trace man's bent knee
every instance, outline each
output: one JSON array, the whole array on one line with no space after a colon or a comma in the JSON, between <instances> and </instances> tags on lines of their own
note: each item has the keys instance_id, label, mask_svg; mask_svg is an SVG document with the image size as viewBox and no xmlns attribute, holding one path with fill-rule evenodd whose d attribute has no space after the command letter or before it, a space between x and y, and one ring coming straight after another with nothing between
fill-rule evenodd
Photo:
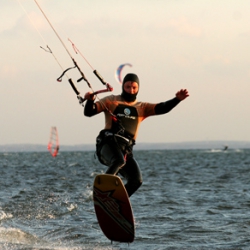
<instances>
[{"instance_id":1,"label":"man's bent knee","mask_svg":"<svg viewBox=\"0 0 250 250\"><path fill-rule=\"evenodd\" d=\"M133 195L132 194L138 190L142 184L142 180L140 179L138 180L131 181L127 183L126 183L125 187L127 191L129 197Z\"/></svg>"},{"instance_id":2,"label":"man's bent knee","mask_svg":"<svg viewBox=\"0 0 250 250\"><path fill-rule=\"evenodd\" d=\"M124 159L113 159L115 160L111 161L111 163L108 169L107 168L106 174L115 174L113 175L117 174L120 169L120 167L121 169L123 165L124 166L126 162L125 161Z\"/></svg>"}]
</instances>

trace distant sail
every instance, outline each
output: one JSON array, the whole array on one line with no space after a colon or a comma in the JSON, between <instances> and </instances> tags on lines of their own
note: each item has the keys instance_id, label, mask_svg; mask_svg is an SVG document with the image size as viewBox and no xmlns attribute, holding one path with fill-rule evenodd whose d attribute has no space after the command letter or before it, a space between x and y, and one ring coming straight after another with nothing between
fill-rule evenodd
<instances>
[{"instance_id":1,"label":"distant sail","mask_svg":"<svg viewBox=\"0 0 250 250\"><path fill-rule=\"evenodd\" d=\"M59 149L59 143L58 132L56 127L51 127L50 136L48 145L48 149L52 156L55 157L57 156Z\"/></svg>"},{"instance_id":2,"label":"distant sail","mask_svg":"<svg viewBox=\"0 0 250 250\"><path fill-rule=\"evenodd\" d=\"M122 70L125 66L130 66L131 67L133 66L129 63L124 63L126 64L121 64L117 69L115 72L115 79L116 79L118 83L122 84L122 78L121 74Z\"/></svg>"}]
</instances>

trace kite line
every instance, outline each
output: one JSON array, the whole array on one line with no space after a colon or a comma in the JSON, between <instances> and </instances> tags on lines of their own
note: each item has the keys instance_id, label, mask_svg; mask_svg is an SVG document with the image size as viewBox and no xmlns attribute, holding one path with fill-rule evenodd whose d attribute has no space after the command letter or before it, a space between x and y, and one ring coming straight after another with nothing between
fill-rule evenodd
<instances>
[{"instance_id":1,"label":"kite line","mask_svg":"<svg viewBox=\"0 0 250 250\"><path fill-rule=\"evenodd\" d=\"M109 91L112 91L113 89L108 83L104 81L104 80L99 73L95 69L93 72L100 81L105 85L106 85L106 90L94 91L90 83L87 79L79 66L76 61L71 54L67 48L65 44L55 29L43 10L36 0L34 0L34 1L47 21L57 37L61 43L72 60L74 65L74 67L69 68L65 70L62 74L57 80L61 82L62 78L67 71L71 69L76 67L78 70L81 76L82 77L78 79L77 82L79 82L82 80L83 80L87 83L88 87L92 90L93 94L92 92L93 95L98 95L96 94L105 92ZM71 78L69 81L73 89L76 93L80 102L82 103L86 100L81 97L79 97L79 92L76 88ZM79 52L79 51L73 43L72 44L75 51ZM84 57L85 60L92 69L94 69L93 68Z\"/></svg>"},{"instance_id":2,"label":"kite line","mask_svg":"<svg viewBox=\"0 0 250 250\"><path fill-rule=\"evenodd\" d=\"M96 76L106 87L106 89L95 91L94 90L86 77L76 61L73 57L63 41L46 15L45 13L39 4L36 0L34 0L35 3L52 29L64 48L70 57L72 61L74 66L66 69L64 69L48 45L44 49L41 45L40 48L47 52L51 54L52 54L54 58L62 70L63 71L61 75L57 78L57 81L61 82L64 75L66 75L70 84L72 88L76 94L80 104L84 107L83 102L86 100L80 96L80 93L73 82L73 80L67 76L67 72L73 68L77 68L81 76L77 81L78 82L84 80L92 91L92 95L96 95L99 100L97 94L106 92L110 91L114 91L111 85L104 81L104 80L98 72L93 68L82 54L70 40L69 40L72 44L74 51L82 56L91 68ZM22 9L23 9L29 20L34 27L45 44L47 44L43 36L41 34L36 26L19 0L17 0Z\"/></svg>"}]
</instances>

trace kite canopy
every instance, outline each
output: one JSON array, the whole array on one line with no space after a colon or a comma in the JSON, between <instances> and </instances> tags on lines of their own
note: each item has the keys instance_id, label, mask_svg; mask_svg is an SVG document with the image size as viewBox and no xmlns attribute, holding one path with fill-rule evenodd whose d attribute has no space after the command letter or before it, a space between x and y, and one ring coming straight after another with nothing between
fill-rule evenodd
<instances>
[{"instance_id":1,"label":"kite canopy","mask_svg":"<svg viewBox=\"0 0 250 250\"><path fill-rule=\"evenodd\" d=\"M121 73L123 69L125 66L130 66L131 67L133 66L129 63L124 63L126 64L121 64L117 69L115 73L115 79L116 79L118 83L122 84L122 77Z\"/></svg>"}]
</instances>

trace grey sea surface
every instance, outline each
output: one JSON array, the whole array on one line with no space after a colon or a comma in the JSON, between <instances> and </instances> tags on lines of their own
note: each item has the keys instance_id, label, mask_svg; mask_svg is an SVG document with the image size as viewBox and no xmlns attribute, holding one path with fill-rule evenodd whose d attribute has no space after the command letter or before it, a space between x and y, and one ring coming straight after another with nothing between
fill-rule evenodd
<instances>
[{"instance_id":1,"label":"grey sea surface","mask_svg":"<svg viewBox=\"0 0 250 250\"><path fill-rule=\"evenodd\" d=\"M106 168L97 161L94 156L94 151L60 152L55 159L47 152L12 152L0 153L0 249L65 250L81 249L148 250L181 249L250 249L250 149L229 149L225 151L221 150L200 149L186 150L140 150L133 152L140 166L144 181L141 187L131 198L131 202L135 218L136 234L134 242L130 244L115 242L111 243L103 234L97 222L92 199L92 190L94 178L97 174L105 172Z\"/></svg>"}]
</instances>

